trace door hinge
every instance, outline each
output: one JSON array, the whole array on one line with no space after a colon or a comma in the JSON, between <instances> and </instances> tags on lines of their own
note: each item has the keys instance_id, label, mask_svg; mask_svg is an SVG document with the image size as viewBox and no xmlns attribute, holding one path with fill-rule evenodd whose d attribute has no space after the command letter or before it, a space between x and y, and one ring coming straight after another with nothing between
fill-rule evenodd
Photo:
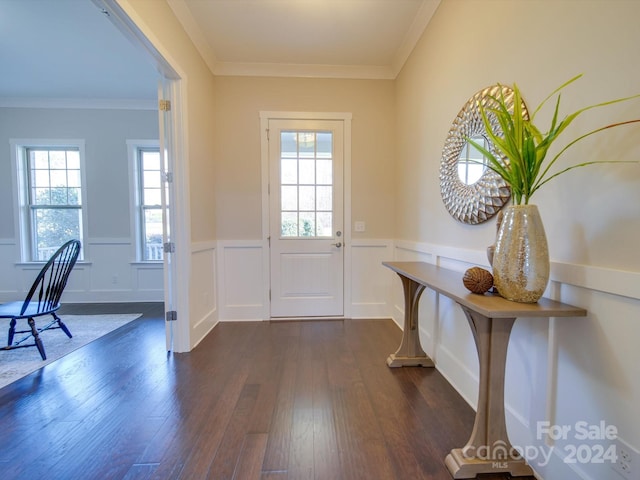
<instances>
[{"instance_id":1,"label":"door hinge","mask_svg":"<svg viewBox=\"0 0 640 480\"><path fill-rule=\"evenodd\" d=\"M163 244L163 249L164 253L175 253L175 243L171 242L168 242Z\"/></svg>"},{"instance_id":2,"label":"door hinge","mask_svg":"<svg viewBox=\"0 0 640 480\"><path fill-rule=\"evenodd\" d=\"M269 299L270 302L271 300L271 290L270 288L268 293Z\"/></svg>"},{"instance_id":3,"label":"door hinge","mask_svg":"<svg viewBox=\"0 0 640 480\"><path fill-rule=\"evenodd\" d=\"M170 111L171 109L171 104L170 100L161 100L163 99L159 100L159 110L162 111Z\"/></svg>"},{"instance_id":4,"label":"door hinge","mask_svg":"<svg viewBox=\"0 0 640 480\"><path fill-rule=\"evenodd\" d=\"M270 136L269 135L270 131L267 127L266 131L267 141L271 140L270 139Z\"/></svg>"},{"instance_id":5,"label":"door hinge","mask_svg":"<svg viewBox=\"0 0 640 480\"><path fill-rule=\"evenodd\" d=\"M171 311L167 311L165 315L166 319L166 321L176 321L177 319L177 311L173 310Z\"/></svg>"}]
</instances>

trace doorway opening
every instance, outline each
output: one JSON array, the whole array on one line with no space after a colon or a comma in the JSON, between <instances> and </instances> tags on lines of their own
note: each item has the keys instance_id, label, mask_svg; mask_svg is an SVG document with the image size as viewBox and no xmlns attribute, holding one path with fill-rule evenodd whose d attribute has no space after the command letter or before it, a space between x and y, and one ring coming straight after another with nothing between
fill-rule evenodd
<instances>
[{"instance_id":1,"label":"doorway opening","mask_svg":"<svg viewBox=\"0 0 640 480\"><path fill-rule=\"evenodd\" d=\"M109 19L136 48L141 48L149 59L157 68L161 78L158 86L160 146L162 160L165 170L165 187L163 191L163 241L165 245L164 264L164 301L167 320L176 320L166 322L166 347L168 351L185 352L190 350L188 303L188 293L180 283L174 280L181 275L187 275L189 257L190 233L188 226L188 205L181 194L185 191L186 175L184 163L175 160L182 157L183 141L181 114L181 77L149 40L115 0L93 0L94 4L108 15Z\"/></svg>"}]
</instances>

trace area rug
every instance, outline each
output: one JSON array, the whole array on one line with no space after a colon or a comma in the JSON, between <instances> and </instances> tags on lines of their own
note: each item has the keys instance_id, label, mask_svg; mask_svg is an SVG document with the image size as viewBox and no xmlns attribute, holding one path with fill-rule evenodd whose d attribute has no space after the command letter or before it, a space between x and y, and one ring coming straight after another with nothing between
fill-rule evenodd
<instances>
[{"instance_id":1,"label":"area rug","mask_svg":"<svg viewBox=\"0 0 640 480\"><path fill-rule=\"evenodd\" d=\"M140 317L142 314L136 314L75 315L59 315L70 331L74 338L68 338L64 332L60 329L46 331L41 334L43 341L47 358L43 362L36 347L8 350L0 350L0 388L52 362L102 336ZM8 328L8 321L0 323L0 339L4 338L6 343L6 332Z\"/></svg>"}]
</instances>

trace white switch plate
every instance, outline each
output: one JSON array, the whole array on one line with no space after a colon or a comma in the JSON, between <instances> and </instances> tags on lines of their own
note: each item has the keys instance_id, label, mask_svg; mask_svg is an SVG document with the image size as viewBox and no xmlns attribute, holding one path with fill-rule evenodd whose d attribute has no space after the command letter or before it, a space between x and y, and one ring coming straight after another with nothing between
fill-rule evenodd
<instances>
[{"instance_id":1,"label":"white switch plate","mask_svg":"<svg viewBox=\"0 0 640 480\"><path fill-rule=\"evenodd\" d=\"M356 221L354 227L355 231L358 232L364 232L366 228L366 225L364 221Z\"/></svg>"}]
</instances>

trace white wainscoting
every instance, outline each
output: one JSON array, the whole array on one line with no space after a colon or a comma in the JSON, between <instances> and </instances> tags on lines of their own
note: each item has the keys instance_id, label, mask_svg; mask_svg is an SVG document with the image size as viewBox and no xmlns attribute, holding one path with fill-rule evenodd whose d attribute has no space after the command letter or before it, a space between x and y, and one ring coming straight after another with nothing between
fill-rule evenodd
<instances>
[{"instance_id":1,"label":"white wainscoting","mask_svg":"<svg viewBox=\"0 0 640 480\"><path fill-rule=\"evenodd\" d=\"M638 444L634 397L638 398L638 385L620 379L637 378L637 363L631 360L634 342L630 337L638 331L633 322L640 314L640 273L561 263L552 261L550 282L545 297L586 308L589 316L585 318L518 319L512 332L507 359L505 401L508 431L513 445L550 449L536 433L537 423L542 420L561 425L584 421L594 425L603 419L619 428L619 436L633 446ZM478 381L478 361L475 346L468 323L461 309L449 299L428 289L423 292L420 303L420 332L423 349L434 359L437 368L474 409L477 403ZM394 259L400 261L423 261L456 270L462 273L472 265L488 267L485 252L457 249L436 245L396 240L394 247ZM564 461L565 452L560 444L554 450L547 465L531 464L543 478L614 478L608 465L584 465L572 465ZM392 288L392 312L394 320L402 327L404 304L401 285L398 280Z\"/></svg>"},{"instance_id":2,"label":"white wainscoting","mask_svg":"<svg viewBox=\"0 0 640 480\"><path fill-rule=\"evenodd\" d=\"M391 306L389 294L395 275L382 265L383 261L393 260L393 240L379 239L364 240L358 239L351 242L351 284L345 287L350 288L351 318L391 318Z\"/></svg>"},{"instance_id":3,"label":"white wainscoting","mask_svg":"<svg viewBox=\"0 0 640 480\"><path fill-rule=\"evenodd\" d=\"M217 246L216 242L197 242L192 244L191 253L191 279L189 293L189 303L190 309L189 313L192 339L194 347L214 328L218 321L218 271Z\"/></svg>"},{"instance_id":4,"label":"white wainscoting","mask_svg":"<svg viewBox=\"0 0 640 480\"><path fill-rule=\"evenodd\" d=\"M264 246L261 240L244 240L240 241L218 241L218 260L219 311L219 321L233 321L246 320L251 321L268 319L268 290L269 284L268 273L263 264L263 254Z\"/></svg>"},{"instance_id":5,"label":"white wainscoting","mask_svg":"<svg viewBox=\"0 0 640 480\"><path fill-rule=\"evenodd\" d=\"M427 290L423 293L420 306L420 327L422 344L426 352L436 360L438 368L459 391L468 402L475 408L477 391L477 358L475 354L475 345L463 313L452 301ZM626 303L625 297L640 301L640 273L614 270L588 266L551 262L550 283L544 296L571 304L572 298L563 298L561 291L577 287L622 297L620 301ZM423 261L459 271L463 273L469 267L476 265L489 269L485 252L428 244L403 241L396 241L394 247L394 261ZM404 318L404 302L400 281L393 288L391 311L394 320L402 329ZM440 322L433 322L434 315Z\"/></svg>"},{"instance_id":6,"label":"white wainscoting","mask_svg":"<svg viewBox=\"0 0 640 480\"><path fill-rule=\"evenodd\" d=\"M256 320L269 320L269 267L264 255L267 245L259 240L218 241L218 265L219 319L223 321ZM388 292L394 276L381 265L382 261L391 260L393 255L392 241L383 239L353 241L349 251L345 257L350 263L350 282L345 284L345 301L350 302L345 308L351 318L387 318L391 316Z\"/></svg>"},{"instance_id":7,"label":"white wainscoting","mask_svg":"<svg viewBox=\"0 0 640 480\"><path fill-rule=\"evenodd\" d=\"M85 240L83 247L85 259L77 263L70 277L62 301L70 303L107 302L133 302L164 301L163 267L161 263L132 262L134 248L129 239L110 238L106 239L94 239ZM3 265L4 274L0 278L0 302L12 301L24 298L37 274L42 269L42 264L19 263L19 247L14 241L2 240L0 244L0 265Z\"/></svg>"}]
</instances>

